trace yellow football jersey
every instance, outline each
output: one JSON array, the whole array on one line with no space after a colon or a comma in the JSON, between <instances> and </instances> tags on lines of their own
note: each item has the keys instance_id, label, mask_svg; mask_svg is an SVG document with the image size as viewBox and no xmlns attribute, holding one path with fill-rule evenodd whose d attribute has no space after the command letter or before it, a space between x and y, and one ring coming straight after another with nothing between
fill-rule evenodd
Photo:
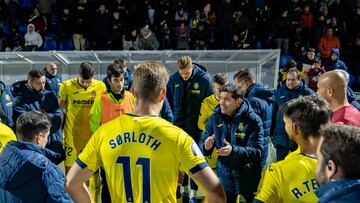
<instances>
[{"instance_id":1,"label":"yellow football jersey","mask_svg":"<svg viewBox=\"0 0 360 203\"><path fill-rule=\"evenodd\" d=\"M194 140L182 130L163 119L159 117L141 117L125 114L101 126L93 135L85 148L76 161L80 167L95 171L102 165L105 171L112 202L176 202L176 190L179 170L194 173L208 166L200 150Z\"/></svg>"},{"instance_id":2,"label":"yellow football jersey","mask_svg":"<svg viewBox=\"0 0 360 203\"><path fill-rule=\"evenodd\" d=\"M291 156L282 161L277 162L272 164L267 170L261 180L258 189L255 199L259 200L263 202L276 202L307 203L318 202L318 198L316 196L314 191L319 188L315 178L316 162L316 158L310 157L295 151Z\"/></svg>"},{"instance_id":3,"label":"yellow football jersey","mask_svg":"<svg viewBox=\"0 0 360 203\"><path fill-rule=\"evenodd\" d=\"M0 123L0 153L1 153L3 149L9 141L16 140L17 140L15 135L13 131L7 126L4 124Z\"/></svg>"},{"instance_id":4,"label":"yellow football jersey","mask_svg":"<svg viewBox=\"0 0 360 203\"><path fill-rule=\"evenodd\" d=\"M106 91L106 85L101 81L92 79L92 83L86 90L78 84L77 78L64 81L61 85L59 95L60 99L66 101L67 107L64 130L64 143L66 150L67 160L71 159L71 161L65 161L65 166L71 166L76 157L81 151L85 146L91 136L90 128L89 124L90 114L91 108L94 102L96 96L100 95Z\"/></svg>"}]
</instances>

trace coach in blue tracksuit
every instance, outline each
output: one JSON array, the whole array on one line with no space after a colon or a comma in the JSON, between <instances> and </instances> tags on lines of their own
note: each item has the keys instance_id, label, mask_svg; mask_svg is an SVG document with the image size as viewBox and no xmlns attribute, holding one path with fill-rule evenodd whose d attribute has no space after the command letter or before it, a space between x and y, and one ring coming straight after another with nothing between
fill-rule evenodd
<instances>
[{"instance_id":1,"label":"coach in blue tracksuit","mask_svg":"<svg viewBox=\"0 0 360 203\"><path fill-rule=\"evenodd\" d=\"M269 89L266 85L256 82L255 78L248 69L238 71L234 76L234 79L238 87L240 87L245 93L244 98L248 100L255 113L260 117L263 123L264 135L264 152L261 158L261 166L264 167L268 156L268 149L270 138L270 133L272 117L272 111L274 100L274 95L276 91L275 89Z\"/></svg>"},{"instance_id":2,"label":"coach in blue tracksuit","mask_svg":"<svg viewBox=\"0 0 360 203\"><path fill-rule=\"evenodd\" d=\"M45 88L50 91L54 93L57 96L59 94L60 86L62 82L61 78L57 75L58 71L57 65L54 63L48 63L44 69L45 74L46 78L46 84Z\"/></svg>"},{"instance_id":3,"label":"coach in blue tracksuit","mask_svg":"<svg viewBox=\"0 0 360 203\"><path fill-rule=\"evenodd\" d=\"M28 80L18 82L12 85L12 89L15 95L17 95L14 100L13 109L13 117L15 121L22 113L29 111L33 111L37 110L46 112L51 121L52 125L50 130L50 134L48 142L46 148L50 149L57 153L64 155L63 149L62 138L60 129L61 125L61 113L57 97L50 91L45 89L45 75L44 71L40 70L31 70L28 74Z\"/></svg>"},{"instance_id":4,"label":"coach in blue tracksuit","mask_svg":"<svg viewBox=\"0 0 360 203\"><path fill-rule=\"evenodd\" d=\"M73 202L64 189L65 181L65 177L62 171L58 168L57 164L61 161L61 155L45 148L49 134L49 129L51 125L50 121L44 113L38 112L30 111L21 115L17 121L17 125L16 134L19 141L10 141L5 147L0 155L0 202L23 203L48 203L52 202L63 203L69 203Z\"/></svg>"},{"instance_id":5,"label":"coach in blue tracksuit","mask_svg":"<svg viewBox=\"0 0 360 203\"><path fill-rule=\"evenodd\" d=\"M14 124L12 116L13 97L9 90L4 83L0 81L0 122L5 124L11 128L12 128Z\"/></svg>"},{"instance_id":6,"label":"coach in blue tracksuit","mask_svg":"<svg viewBox=\"0 0 360 203\"><path fill-rule=\"evenodd\" d=\"M208 119L199 144L201 150L205 156L211 155L213 150L217 150L218 158L216 166L216 172L225 190L227 197L227 202L236 202L237 195L240 194L249 202L253 200L261 175L261 157L264 152L264 134L262 121L258 115L254 112L249 103L244 97L243 91L232 84L226 84L220 91L220 107L216 108L212 116Z\"/></svg>"},{"instance_id":7,"label":"coach in blue tracksuit","mask_svg":"<svg viewBox=\"0 0 360 203\"><path fill-rule=\"evenodd\" d=\"M275 101L273 107L273 114L270 135L273 139L273 143L276 149L277 160L279 161L284 159L289 152L296 150L297 146L295 143L290 140L285 130L285 125L283 119L283 113L279 109L287 102L300 96L304 96L309 95L314 93L310 88L306 87L300 78L300 74L299 70L295 68L291 68L287 73L285 84L278 89L275 94Z\"/></svg>"},{"instance_id":8,"label":"coach in blue tracksuit","mask_svg":"<svg viewBox=\"0 0 360 203\"><path fill-rule=\"evenodd\" d=\"M197 143L199 140L201 132L197 125L202 101L207 97L213 94L211 85L212 85L211 77L206 68L198 64L192 63L191 57L187 56L182 56L177 60L178 71L172 74L167 85L167 98L173 113L173 124L181 128L193 138ZM191 182L190 201L194 201L197 189L196 185L192 180ZM185 187L187 184L187 178L185 177L182 190L186 190ZM186 196L186 192L183 192L183 196Z\"/></svg>"}]
</instances>

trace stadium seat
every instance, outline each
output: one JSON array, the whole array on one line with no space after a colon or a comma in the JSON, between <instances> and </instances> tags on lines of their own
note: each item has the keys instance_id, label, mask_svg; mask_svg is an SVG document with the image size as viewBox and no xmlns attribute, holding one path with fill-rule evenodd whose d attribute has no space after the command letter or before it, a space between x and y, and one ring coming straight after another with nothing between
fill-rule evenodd
<instances>
[{"instance_id":1,"label":"stadium seat","mask_svg":"<svg viewBox=\"0 0 360 203\"><path fill-rule=\"evenodd\" d=\"M69 39L67 40L62 40L60 41L59 50L64 51L69 51L74 50L73 41L74 40Z\"/></svg>"},{"instance_id":2,"label":"stadium seat","mask_svg":"<svg viewBox=\"0 0 360 203\"><path fill-rule=\"evenodd\" d=\"M24 34L28 33L27 32L27 25L19 25L19 31Z\"/></svg>"},{"instance_id":3,"label":"stadium seat","mask_svg":"<svg viewBox=\"0 0 360 203\"><path fill-rule=\"evenodd\" d=\"M287 62L293 59L293 56L289 55L281 55L280 58L280 68L284 68L286 66Z\"/></svg>"},{"instance_id":4,"label":"stadium seat","mask_svg":"<svg viewBox=\"0 0 360 203\"><path fill-rule=\"evenodd\" d=\"M43 51L57 50L57 43L55 39L47 38L44 43L43 47Z\"/></svg>"},{"instance_id":5,"label":"stadium seat","mask_svg":"<svg viewBox=\"0 0 360 203\"><path fill-rule=\"evenodd\" d=\"M11 36L11 33L8 25L3 25L3 32L4 34L9 36L10 34Z\"/></svg>"}]
</instances>

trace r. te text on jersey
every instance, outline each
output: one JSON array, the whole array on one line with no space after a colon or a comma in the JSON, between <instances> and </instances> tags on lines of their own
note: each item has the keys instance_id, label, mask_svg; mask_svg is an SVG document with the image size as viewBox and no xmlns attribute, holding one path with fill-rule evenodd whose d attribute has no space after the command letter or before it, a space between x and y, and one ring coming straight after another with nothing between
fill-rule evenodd
<instances>
[{"instance_id":1,"label":"r. te text on jersey","mask_svg":"<svg viewBox=\"0 0 360 203\"><path fill-rule=\"evenodd\" d=\"M135 134L135 132L129 133L131 132L125 132L125 133L117 135L115 139L111 139L109 142L110 147L113 149L114 149L118 146L120 146L127 143L140 143L150 147L151 148L155 151L161 144L162 143L151 135L144 134L146 133Z\"/></svg>"}]
</instances>

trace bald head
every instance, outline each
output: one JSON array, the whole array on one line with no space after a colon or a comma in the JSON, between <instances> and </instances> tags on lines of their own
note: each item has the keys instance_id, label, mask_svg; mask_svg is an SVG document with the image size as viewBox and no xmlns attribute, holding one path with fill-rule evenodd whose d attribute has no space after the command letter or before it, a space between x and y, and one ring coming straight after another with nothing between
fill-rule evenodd
<instances>
[{"instance_id":1,"label":"bald head","mask_svg":"<svg viewBox=\"0 0 360 203\"><path fill-rule=\"evenodd\" d=\"M320 76L320 77L317 84L318 87L317 94L324 98L331 104L334 102L341 102L345 100L346 99L347 83L346 79L342 73L338 71L329 71L331 72L327 72Z\"/></svg>"},{"instance_id":2,"label":"bald head","mask_svg":"<svg viewBox=\"0 0 360 203\"><path fill-rule=\"evenodd\" d=\"M57 74L57 65L55 63L49 62L46 66L46 72L54 76Z\"/></svg>"}]
</instances>

